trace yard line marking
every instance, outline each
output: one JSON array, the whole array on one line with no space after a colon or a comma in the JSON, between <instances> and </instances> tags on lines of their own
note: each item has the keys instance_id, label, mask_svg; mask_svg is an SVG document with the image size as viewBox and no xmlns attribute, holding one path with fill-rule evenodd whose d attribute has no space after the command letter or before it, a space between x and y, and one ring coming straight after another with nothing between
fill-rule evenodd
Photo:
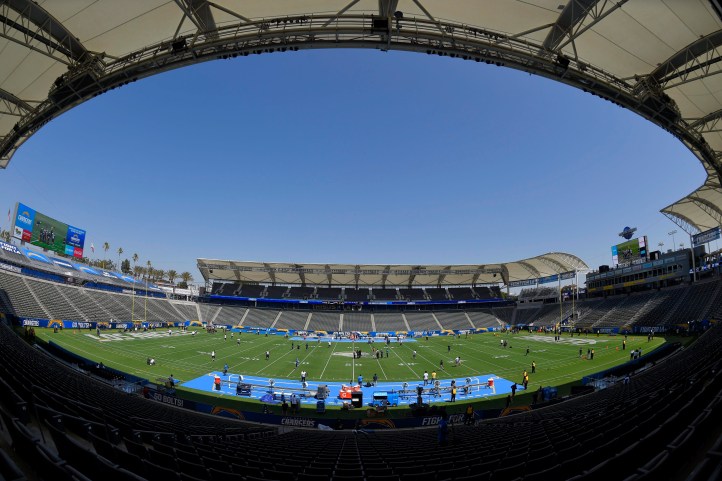
<instances>
[{"instance_id":1,"label":"yard line marking","mask_svg":"<svg viewBox=\"0 0 722 481\"><path fill-rule=\"evenodd\" d=\"M332 357L333 353L335 350L337 345L341 343L333 343L332 351L331 352L328 357L327 361L319 377L319 379L323 379L323 375Z\"/></svg>"}]
</instances>

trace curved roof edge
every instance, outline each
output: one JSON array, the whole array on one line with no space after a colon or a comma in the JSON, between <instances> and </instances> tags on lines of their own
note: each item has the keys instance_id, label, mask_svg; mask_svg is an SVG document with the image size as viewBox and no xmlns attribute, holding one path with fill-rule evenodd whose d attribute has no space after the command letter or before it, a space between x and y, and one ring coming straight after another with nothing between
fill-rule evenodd
<instances>
[{"instance_id":1,"label":"curved roof edge","mask_svg":"<svg viewBox=\"0 0 722 481\"><path fill-rule=\"evenodd\" d=\"M691 235L722 225L722 187L717 176L709 175L705 183L696 190L678 201L662 209L661 212L686 232Z\"/></svg>"},{"instance_id":2,"label":"curved roof edge","mask_svg":"<svg viewBox=\"0 0 722 481\"><path fill-rule=\"evenodd\" d=\"M197 266L206 281L213 280L246 283L279 284L294 284L318 286L397 287L420 286L441 286L495 284L509 285L510 282L527 281L588 269L587 263L575 255L561 252L553 252L518 261L503 263L464 265L442 265L355 264L287 263L239 261L198 258Z\"/></svg>"}]
</instances>

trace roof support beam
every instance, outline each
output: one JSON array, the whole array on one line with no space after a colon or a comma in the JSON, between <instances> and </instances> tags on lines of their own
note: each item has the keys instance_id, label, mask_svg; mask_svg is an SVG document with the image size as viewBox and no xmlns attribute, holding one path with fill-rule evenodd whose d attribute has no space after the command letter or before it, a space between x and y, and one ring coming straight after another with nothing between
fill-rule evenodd
<instances>
[{"instance_id":1,"label":"roof support beam","mask_svg":"<svg viewBox=\"0 0 722 481\"><path fill-rule=\"evenodd\" d=\"M589 12L600 0L570 0L561 12L557 20L553 25L543 43L544 50L552 51L556 50L566 36L571 36L573 28L582 22Z\"/></svg>"},{"instance_id":2,"label":"roof support beam","mask_svg":"<svg viewBox=\"0 0 722 481\"><path fill-rule=\"evenodd\" d=\"M379 15L383 17L391 17L396 10L398 4L398 0L379 0Z\"/></svg>"},{"instance_id":3,"label":"roof support beam","mask_svg":"<svg viewBox=\"0 0 722 481\"><path fill-rule=\"evenodd\" d=\"M689 235L693 235L698 233L702 230L688 218L681 214L675 212L667 211L662 211L663 216L664 215Z\"/></svg>"},{"instance_id":4,"label":"roof support beam","mask_svg":"<svg viewBox=\"0 0 722 481\"><path fill-rule=\"evenodd\" d=\"M690 196L689 199L691 200L699 207L703 210L714 219L715 219L718 224L722 226L722 209L706 199L695 196Z\"/></svg>"},{"instance_id":5,"label":"roof support beam","mask_svg":"<svg viewBox=\"0 0 722 481\"><path fill-rule=\"evenodd\" d=\"M175 0L175 2L178 6L189 19L196 26L198 30L205 33L214 31L217 27L208 2L205 0Z\"/></svg>"},{"instance_id":6,"label":"roof support beam","mask_svg":"<svg viewBox=\"0 0 722 481\"><path fill-rule=\"evenodd\" d=\"M706 133L717 132L722 131L722 128L718 129L717 125L722 119L722 108L705 116L701 118L695 120L688 126L700 133Z\"/></svg>"},{"instance_id":7,"label":"roof support beam","mask_svg":"<svg viewBox=\"0 0 722 481\"><path fill-rule=\"evenodd\" d=\"M688 45L661 64L653 71L648 76L661 85L665 84L676 78L687 76L692 72L701 69L708 70L711 65L720 61L720 56L713 57L712 54L716 49L722 45L722 29L701 38ZM693 65L679 73L680 68L693 62ZM708 56L704 60L700 61L698 59L704 55Z\"/></svg>"},{"instance_id":8,"label":"roof support beam","mask_svg":"<svg viewBox=\"0 0 722 481\"><path fill-rule=\"evenodd\" d=\"M19 117L33 110L31 106L24 101L18 98L12 94L0 88L0 113Z\"/></svg>"},{"instance_id":9,"label":"roof support beam","mask_svg":"<svg viewBox=\"0 0 722 481\"><path fill-rule=\"evenodd\" d=\"M241 20L245 23L250 23L251 21L250 19L229 9L216 4L212 2L208 1L209 2L205 2L210 6Z\"/></svg>"},{"instance_id":10,"label":"roof support beam","mask_svg":"<svg viewBox=\"0 0 722 481\"><path fill-rule=\"evenodd\" d=\"M60 22L53 17L45 10L35 2L28 0L3 0L3 3L20 14L22 18L38 27L32 38L37 41L44 37L47 45L47 39L52 39L56 45L56 49L75 61L82 61L89 52L78 39Z\"/></svg>"},{"instance_id":11,"label":"roof support beam","mask_svg":"<svg viewBox=\"0 0 722 481\"><path fill-rule=\"evenodd\" d=\"M353 0L345 6L326 22L322 26L326 27L332 23L336 20L344 13L349 9L359 2L361 0Z\"/></svg>"},{"instance_id":12,"label":"roof support beam","mask_svg":"<svg viewBox=\"0 0 722 481\"><path fill-rule=\"evenodd\" d=\"M273 285L277 284L276 283L275 273L273 269L268 263L263 263L264 267Z\"/></svg>"},{"instance_id":13,"label":"roof support beam","mask_svg":"<svg viewBox=\"0 0 722 481\"><path fill-rule=\"evenodd\" d=\"M614 2L608 0L604 0L600 6L598 1L589 9L588 14L593 20L581 27L581 21L577 22L578 27L577 30L569 34L569 38L565 41L556 46L556 48L559 52L571 42L574 48L574 40L583 34L613 12L624 5L629 0L618 0ZM575 49L575 59L576 57L576 47Z\"/></svg>"},{"instance_id":14,"label":"roof support beam","mask_svg":"<svg viewBox=\"0 0 722 481\"><path fill-rule=\"evenodd\" d=\"M542 277L540 271L530 264L526 262L522 261L517 262L517 263L531 274L538 279L538 278Z\"/></svg>"},{"instance_id":15,"label":"roof support beam","mask_svg":"<svg viewBox=\"0 0 722 481\"><path fill-rule=\"evenodd\" d=\"M549 258L545 256L541 256L534 258L551 267L557 274L561 274L568 271L569 267L564 265L558 261L554 259Z\"/></svg>"},{"instance_id":16,"label":"roof support beam","mask_svg":"<svg viewBox=\"0 0 722 481\"><path fill-rule=\"evenodd\" d=\"M71 62L66 59L71 55L66 49L51 40L44 37L35 35L35 32L12 20L3 13L8 8L0 4L0 37L48 57L58 62L69 66ZM24 40L19 39L8 33L8 29L12 29L23 34ZM32 39L45 46L44 49L29 43Z\"/></svg>"}]
</instances>

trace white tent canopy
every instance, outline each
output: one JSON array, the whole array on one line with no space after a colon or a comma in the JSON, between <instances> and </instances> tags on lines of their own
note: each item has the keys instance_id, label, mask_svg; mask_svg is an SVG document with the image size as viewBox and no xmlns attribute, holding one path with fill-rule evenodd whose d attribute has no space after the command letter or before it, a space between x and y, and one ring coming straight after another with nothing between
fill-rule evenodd
<instances>
[{"instance_id":1,"label":"white tent canopy","mask_svg":"<svg viewBox=\"0 0 722 481\"><path fill-rule=\"evenodd\" d=\"M583 261L574 255L562 253L550 253L515 262L479 265L435 265L331 264L252 262L210 259L197 259L197 266L206 281L228 281L240 283L278 284L286 285L384 287L477 285L484 284L509 284L509 282L542 278L589 268Z\"/></svg>"},{"instance_id":2,"label":"white tent canopy","mask_svg":"<svg viewBox=\"0 0 722 481\"><path fill-rule=\"evenodd\" d=\"M722 76L722 41L721 0L243 0L44 0L2 0L0 10L0 167L6 167L17 148L42 126L65 111L105 91L160 72L208 60L258 53L315 48L352 48L395 49L450 56L520 69L572 85L628 108L677 136L698 157L709 177L703 187L662 211L690 232L706 229L722 219L720 176L722 172Z\"/></svg>"}]
</instances>

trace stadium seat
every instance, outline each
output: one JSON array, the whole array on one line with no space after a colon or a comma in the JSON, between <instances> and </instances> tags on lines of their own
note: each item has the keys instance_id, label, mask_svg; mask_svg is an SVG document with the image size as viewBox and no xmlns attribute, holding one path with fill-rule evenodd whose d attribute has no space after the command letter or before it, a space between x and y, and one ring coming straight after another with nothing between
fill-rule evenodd
<instances>
[{"instance_id":1,"label":"stadium seat","mask_svg":"<svg viewBox=\"0 0 722 481\"><path fill-rule=\"evenodd\" d=\"M262 478L258 478L253 476L249 476L245 477L241 474L233 473L225 471L221 471L213 468L209 468L208 471L210 475L210 479L213 481L240 481L256 479L264 479Z\"/></svg>"},{"instance_id":2,"label":"stadium seat","mask_svg":"<svg viewBox=\"0 0 722 481\"><path fill-rule=\"evenodd\" d=\"M25 476L15 462L4 449L0 449L0 477L1 477L8 481L23 481L26 479Z\"/></svg>"},{"instance_id":3,"label":"stadium seat","mask_svg":"<svg viewBox=\"0 0 722 481\"><path fill-rule=\"evenodd\" d=\"M202 479L207 479L209 476L207 469L204 465L191 462L185 460L181 458L176 458L176 462L178 467L178 472Z\"/></svg>"},{"instance_id":4,"label":"stadium seat","mask_svg":"<svg viewBox=\"0 0 722 481\"><path fill-rule=\"evenodd\" d=\"M148 460L143 459L143 464L145 467L145 473L147 478L152 479L158 479L174 481L179 481L179 477L177 472L167 468L158 465Z\"/></svg>"}]
</instances>

